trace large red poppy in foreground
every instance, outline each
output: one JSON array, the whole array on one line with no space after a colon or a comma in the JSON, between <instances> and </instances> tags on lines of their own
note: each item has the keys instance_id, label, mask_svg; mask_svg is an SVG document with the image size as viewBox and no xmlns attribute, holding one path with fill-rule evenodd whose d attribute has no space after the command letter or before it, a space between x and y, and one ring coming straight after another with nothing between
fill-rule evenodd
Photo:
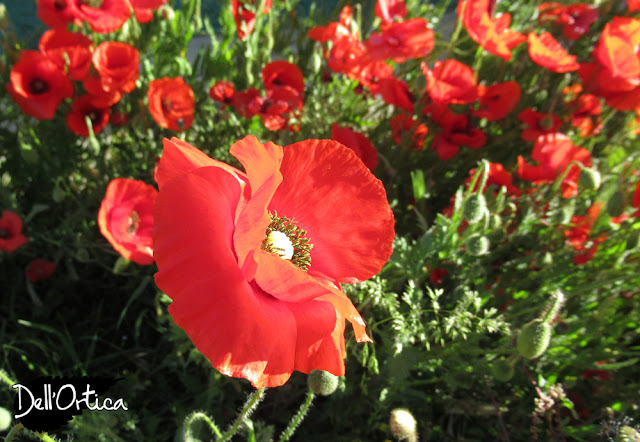
<instances>
[{"instance_id":1,"label":"large red poppy in foreground","mask_svg":"<svg viewBox=\"0 0 640 442\"><path fill-rule=\"evenodd\" d=\"M313 369L322 369L337 375L344 375L345 346L343 334L346 319L352 324L357 342L369 341L363 320L340 287L340 283L355 283L369 278L380 270L391 254L394 234L393 218L382 183L374 177L352 151L337 142L328 140L307 140L283 148L272 143L262 144L252 135L232 145L230 151L243 165L246 173L210 158L195 148L175 138L164 141L164 152L156 173L160 190L154 213L154 256L159 270L155 277L158 287L174 299L168 310L177 324L185 330L197 347L221 373L231 376L247 378L256 388L279 386L288 380L293 370L309 373Z\"/></svg>"}]
</instances>

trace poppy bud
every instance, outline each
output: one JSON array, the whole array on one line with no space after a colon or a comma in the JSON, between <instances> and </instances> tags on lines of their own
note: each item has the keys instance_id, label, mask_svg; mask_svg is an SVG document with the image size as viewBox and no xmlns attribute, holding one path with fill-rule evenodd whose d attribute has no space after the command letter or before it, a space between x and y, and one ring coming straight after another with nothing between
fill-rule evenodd
<instances>
[{"instance_id":1,"label":"poppy bud","mask_svg":"<svg viewBox=\"0 0 640 442\"><path fill-rule=\"evenodd\" d=\"M522 329L517 340L517 349L521 356L530 359L536 358L542 355L548 347L550 342L552 329L550 325L539 318L537 318L526 324Z\"/></svg>"},{"instance_id":2,"label":"poppy bud","mask_svg":"<svg viewBox=\"0 0 640 442\"><path fill-rule=\"evenodd\" d=\"M482 235L477 234L470 236L467 240L466 245L467 249L471 255L476 256L481 256L487 254L489 250L490 246L490 242L487 237Z\"/></svg>"},{"instance_id":3,"label":"poppy bud","mask_svg":"<svg viewBox=\"0 0 640 442\"><path fill-rule=\"evenodd\" d=\"M172 21L175 17L175 12L173 8L166 4L165 4L161 6L160 7L158 11L159 11L160 17L164 20Z\"/></svg>"},{"instance_id":4,"label":"poppy bud","mask_svg":"<svg viewBox=\"0 0 640 442\"><path fill-rule=\"evenodd\" d=\"M0 432L6 431L10 426L12 421L12 417L10 412L6 409L2 407L0 407Z\"/></svg>"},{"instance_id":5,"label":"poppy bud","mask_svg":"<svg viewBox=\"0 0 640 442\"><path fill-rule=\"evenodd\" d=\"M553 263L553 256L550 252L546 252L538 258L538 266L541 267L547 267L552 265Z\"/></svg>"},{"instance_id":6,"label":"poppy bud","mask_svg":"<svg viewBox=\"0 0 640 442\"><path fill-rule=\"evenodd\" d=\"M390 418L390 428L393 435L399 440L417 441L416 421L412 414L408 410L399 408L392 410Z\"/></svg>"},{"instance_id":7,"label":"poppy bud","mask_svg":"<svg viewBox=\"0 0 640 442\"><path fill-rule=\"evenodd\" d=\"M615 439L616 442L640 442L640 434L635 428L625 425L620 428L618 435Z\"/></svg>"},{"instance_id":8,"label":"poppy bud","mask_svg":"<svg viewBox=\"0 0 640 442\"><path fill-rule=\"evenodd\" d=\"M121 256L116 260L112 269L112 273L117 275L122 273L129 265L131 261Z\"/></svg>"},{"instance_id":9,"label":"poppy bud","mask_svg":"<svg viewBox=\"0 0 640 442\"><path fill-rule=\"evenodd\" d=\"M489 227L491 230L495 230L501 227L502 223L502 218L497 214L491 214L489 218Z\"/></svg>"},{"instance_id":10,"label":"poppy bud","mask_svg":"<svg viewBox=\"0 0 640 442\"><path fill-rule=\"evenodd\" d=\"M0 3L0 29L5 30L8 28L9 24L9 19L6 7L4 3Z\"/></svg>"},{"instance_id":11,"label":"poppy bud","mask_svg":"<svg viewBox=\"0 0 640 442\"><path fill-rule=\"evenodd\" d=\"M612 217L618 217L623 214L625 204L624 199L624 195L619 191L615 191L611 196L607 203L606 209L609 216Z\"/></svg>"},{"instance_id":12,"label":"poppy bud","mask_svg":"<svg viewBox=\"0 0 640 442\"><path fill-rule=\"evenodd\" d=\"M579 181L579 186L581 189L593 191L597 190L600 186L601 182L601 175L597 170L590 168L584 167L581 171Z\"/></svg>"},{"instance_id":13,"label":"poppy bud","mask_svg":"<svg viewBox=\"0 0 640 442\"><path fill-rule=\"evenodd\" d=\"M326 371L313 369L309 374L307 378L307 382L309 390L319 395L328 396L335 392L339 383L338 377Z\"/></svg>"},{"instance_id":14,"label":"poppy bud","mask_svg":"<svg viewBox=\"0 0 640 442\"><path fill-rule=\"evenodd\" d=\"M472 224L477 222L482 219L487 210L486 201L482 194L472 194L465 202L463 209L463 216L468 222Z\"/></svg>"},{"instance_id":15,"label":"poppy bud","mask_svg":"<svg viewBox=\"0 0 640 442\"><path fill-rule=\"evenodd\" d=\"M56 203L60 203L61 202L65 199L66 195L65 191L60 186L58 182L54 187L52 193L52 198Z\"/></svg>"},{"instance_id":16,"label":"poppy bud","mask_svg":"<svg viewBox=\"0 0 640 442\"><path fill-rule=\"evenodd\" d=\"M508 361L504 359L502 359L497 362L493 364L492 369L493 375L495 379L501 382L506 382L510 380L513 376L514 372L514 368L512 364Z\"/></svg>"}]
</instances>

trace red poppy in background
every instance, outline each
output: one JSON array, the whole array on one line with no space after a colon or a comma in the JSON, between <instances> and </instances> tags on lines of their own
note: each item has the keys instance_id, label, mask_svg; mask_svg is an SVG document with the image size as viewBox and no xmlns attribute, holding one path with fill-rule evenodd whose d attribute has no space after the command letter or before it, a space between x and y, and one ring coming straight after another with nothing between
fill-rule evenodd
<instances>
[{"instance_id":1,"label":"red poppy in background","mask_svg":"<svg viewBox=\"0 0 640 442\"><path fill-rule=\"evenodd\" d=\"M487 87L483 85L478 85L479 109L472 111L473 115L481 118L485 118L490 121L500 120L510 113L517 105L520 100L521 94L521 89L518 83L514 81L509 81L500 83Z\"/></svg>"},{"instance_id":2,"label":"red poppy in background","mask_svg":"<svg viewBox=\"0 0 640 442\"><path fill-rule=\"evenodd\" d=\"M93 64L99 74L100 82L103 91L108 93L115 92L131 92L135 87L135 83L138 78L139 72L139 53L136 48L126 43L118 42L102 42L95 50L92 57Z\"/></svg>"},{"instance_id":3,"label":"red poppy in background","mask_svg":"<svg viewBox=\"0 0 640 442\"><path fill-rule=\"evenodd\" d=\"M384 28L394 22L394 19L402 20L408 12L404 0L377 0L375 7L375 15L381 19L381 28Z\"/></svg>"},{"instance_id":4,"label":"red poppy in background","mask_svg":"<svg viewBox=\"0 0 640 442\"><path fill-rule=\"evenodd\" d=\"M233 103L235 93L235 89L233 83L223 80L218 80L210 89L209 94L212 99L219 102L223 103L223 108L227 105L229 105Z\"/></svg>"},{"instance_id":5,"label":"red poppy in background","mask_svg":"<svg viewBox=\"0 0 640 442\"><path fill-rule=\"evenodd\" d=\"M102 78L94 72L90 72L88 77L83 80L83 87L91 97L91 103L95 106L103 108L108 108L114 105L120 101L122 97L122 93L117 90L105 91L102 86L103 82Z\"/></svg>"},{"instance_id":6,"label":"red poppy in background","mask_svg":"<svg viewBox=\"0 0 640 442\"><path fill-rule=\"evenodd\" d=\"M498 188L505 187L507 195L515 195L519 196L521 193L520 189L513 186L513 179L511 174L505 169L503 165L499 163L489 162L489 170L487 176L487 181L486 183L487 187L494 185ZM468 186L476 172L476 168L470 170L469 175L465 180L465 184ZM473 190L475 193L479 188L481 182L476 182L476 186ZM497 191L493 193L497 195Z\"/></svg>"},{"instance_id":7,"label":"red poppy in background","mask_svg":"<svg viewBox=\"0 0 640 442\"><path fill-rule=\"evenodd\" d=\"M303 95L305 86L303 73L297 65L284 61L276 61L266 64L262 71L262 78L266 91L278 87L290 87L301 96Z\"/></svg>"},{"instance_id":8,"label":"red poppy in background","mask_svg":"<svg viewBox=\"0 0 640 442\"><path fill-rule=\"evenodd\" d=\"M318 26L311 28L308 32L308 37L313 40L321 43L325 43L329 41L333 42L343 37L351 37L350 25L352 21L352 8L349 6L344 6L340 14L339 22L333 22L326 26Z\"/></svg>"},{"instance_id":9,"label":"red poppy in background","mask_svg":"<svg viewBox=\"0 0 640 442\"><path fill-rule=\"evenodd\" d=\"M544 3L539 6L539 22L552 21L557 25L563 26L562 32L564 36L571 40L576 40L589 31L591 25L595 23L598 19L598 11L595 7L582 3L575 3L566 6L555 2Z\"/></svg>"},{"instance_id":10,"label":"red poppy in background","mask_svg":"<svg viewBox=\"0 0 640 442\"><path fill-rule=\"evenodd\" d=\"M422 69L427 81L427 86L426 90L433 101L451 104L461 104L474 102L477 98L477 87L475 83L473 70L468 66L454 59L448 59L443 62L439 60L435 62L433 71L429 69L423 62Z\"/></svg>"},{"instance_id":11,"label":"red poppy in background","mask_svg":"<svg viewBox=\"0 0 640 442\"><path fill-rule=\"evenodd\" d=\"M61 69L44 55L37 51L25 50L20 53L20 58L13 68L10 74L10 81L7 85L7 91L25 113L39 119L52 119L60 103L66 98L70 98L73 94L73 84Z\"/></svg>"},{"instance_id":12,"label":"red poppy in background","mask_svg":"<svg viewBox=\"0 0 640 442\"><path fill-rule=\"evenodd\" d=\"M558 132L562 122L556 115L552 114L543 113L535 111L531 108L527 108L519 113L518 117L527 127L522 131L521 138L526 141L536 141L540 135L544 135Z\"/></svg>"},{"instance_id":13,"label":"red poppy in background","mask_svg":"<svg viewBox=\"0 0 640 442\"><path fill-rule=\"evenodd\" d=\"M186 84L183 78L179 77L175 78L164 78L151 81L147 93L149 110L153 118L161 127L176 131L183 131L191 127L194 118L195 102L195 97L192 88Z\"/></svg>"},{"instance_id":14,"label":"red poppy in background","mask_svg":"<svg viewBox=\"0 0 640 442\"><path fill-rule=\"evenodd\" d=\"M398 63L401 63L411 59L424 57L430 53L433 49L435 44L433 31L429 29L426 19L422 18L414 18L403 22L398 22L392 23L382 29L382 33L372 33L364 43L366 49L370 58L376 60L386 60L390 59Z\"/></svg>"},{"instance_id":15,"label":"red poppy in background","mask_svg":"<svg viewBox=\"0 0 640 442\"><path fill-rule=\"evenodd\" d=\"M153 210L158 192L154 187L141 181L127 178L116 178L110 182L100 208L98 216L98 223L101 232L109 242L124 258L142 265L148 265L154 262L153 255L152 231L154 225Z\"/></svg>"},{"instance_id":16,"label":"red poppy in background","mask_svg":"<svg viewBox=\"0 0 640 442\"><path fill-rule=\"evenodd\" d=\"M369 341L363 320L340 287L340 283L353 283L367 279L379 271L390 256L394 234L392 213L387 202L384 188L352 151L337 142L328 140L307 140L283 148L272 143L262 144L252 135L232 145L230 152L244 165L246 173L211 159L195 148L175 138L164 142L164 151L156 174L160 190L155 210L154 247L157 266L156 284L174 300L168 308L177 325L183 328L197 347L221 373L229 376L247 378L256 388L280 386L288 380L293 370L309 373L313 369L321 369L339 376L344 374L344 333L345 319L352 323L357 342Z\"/></svg>"},{"instance_id":17,"label":"red poppy in background","mask_svg":"<svg viewBox=\"0 0 640 442\"><path fill-rule=\"evenodd\" d=\"M406 134L410 135L409 147L415 150L421 150L424 146L425 139L428 132L428 128L425 124L417 122L412 115L406 114L397 114L390 119L389 123L394 139L398 144L402 144Z\"/></svg>"},{"instance_id":18,"label":"red poppy in background","mask_svg":"<svg viewBox=\"0 0 640 442\"><path fill-rule=\"evenodd\" d=\"M640 0L627 0L628 11L631 12L636 11L640 11Z\"/></svg>"},{"instance_id":19,"label":"red poppy in background","mask_svg":"<svg viewBox=\"0 0 640 442\"><path fill-rule=\"evenodd\" d=\"M75 17L69 4L71 0L37 0L37 16L49 27L53 29L66 29L67 25L75 20Z\"/></svg>"},{"instance_id":20,"label":"red poppy in background","mask_svg":"<svg viewBox=\"0 0 640 442\"><path fill-rule=\"evenodd\" d=\"M606 239L606 236L602 236L590 242L588 240L592 228L598 216L603 202L596 202L587 210L587 214L583 216L574 215L571 220L572 227L564 232L568 244L572 245L576 251L583 252L573 257L574 264L579 265L584 264L591 260L597 251L598 245Z\"/></svg>"},{"instance_id":21,"label":"red poppy in background","mask_svg":"<svg viewBox=\"0 0 640 442\"><path fill-rule=\"evenodd\" d=\"M538 36L534 33L528 33L529 50L529 54L532 60L537 64L557 73L564 73L578 70L580 66L576 60L576 56L569 55L549 32L545 32Z\"/></svg>"},{"instance_id":22,"label":"red poppy in background","mask_svg":"<svg viewBox=\"0 0 640 442\"><path fill-rule=\"evenodd\" d=\"M487 140L486 136L483 131L470 125L468 115L459 115L451 113L445 118L441 119L439 123L442 127L442 131L436 135L431 144L431 148L436 152L441 160L447 160L453 158L458 152L460 146L466 146L473 149L477 149L483 146Z\"/></svg>"},{"instance_id":23,"label":"red poppy in background","mask_svg":"<svg viewBox=\"0 0 640 442\"><path fill-rule=\"evenodd\" d=\"M508 62L511 58L511 50L521 43L526 39L522 34L509 29L511 18L510 14L505 13L494 19L491 18L491 6L493 2L490 0L465 0L458 3L458 16L461 17L462 22L470 37L483 48L489 52L502 58Z\"/></svg>"},{"instance_id":24,"label":"red poppy in background","mask_svg":"<svg viewBox=\"0 0 640 442\"><path fill-rule=\"evenodd\" d=\"M614 17L610 22L605 25L597 45L594 51L594 56L598 62L608 73L611 77L623 79L630 83L631 85L636 86L640 83L640 58L636 52L640 41L640 20L631 18L621 17Z\"/></svg>"},{"instance_id":25,"label":"red poppy in background","mask_svg":"<svg viewBox=\"0 0 640 442\"><path fill-rule=\"evenodd\" d=\"M563 174L571 161L577 161L588 167L592 165L591 153L582 147L575 146L566 135L558 133L539 136L533 148L531 158L539 163L537 166L532 166L526 162L522 156L518 156L518 173L522 179L536 183L550 183ZM562 183L563 197L567 198L577 194L577 184L580 173L578 165L572 165L569 172L565 176Z\"/></svg>"},{"instance_id":26,"label":"red poppy in background","mask_svg":"<svg viewBox=\"0 0 640 442\"><path fill-rule=\"evenodd\" d=\"M26 277L32 282L37 282L43 279L51 277L55 272L57 266L56 263L48 260L39 258L33 260L29 263L25 272Z\"/></svg>"},{"instance_id":27,"label":"red poppy in background","mask_svg":"<svg viewBox=\"0 0 640 442\"><path fill-rule=\"evenodd\" d=\"M378 163L378 155L376 150L371 141L364 135L354 131L348 127L340 128L336 122L332 126L331 139L337 141L355 152L368 169L373 172L376 168Z\"/></svg>"},{"instance_id":28,"label":"red poppy in background","mask_svg":"<svg viewBox=\"0 0 640 442\"><path fill-rule=\"evenodd\" d=\"M101 132L109 121L109 108L94 106L91 95L83 95L73 100L72 108L66 118L67 124L71 131L80 136L89 137L89 130L86 121L86 117L89 117L94 134Z\"/></svg>"},{"instance_id":29,"label":"red poppy in background","mask_svg":"<svg viewBox=\"0 0 640 442\"><path fill-rule=\"evenodd\" d=\"M91 51L92 43L89 38L80 33L69 32L63 29L45 31L40 39L39 44L39 50L58 66L61 70L68 69L69 76L74 80L78 81L82 81L88 74L91 62Z\"/></svg>"},{"instance_id":30,"label":"red poppy in background","mask_svg":"<svg viewBox=\"0 0 640 442\"><path fill-rule=\"evenodd\" d=\"M20 247L29 241L27 237L22 234L23 223L21 218L15 213L9 210L4 210L0 219L0 251L9 253L13 253Z\"/></svg>"},{"instance_id":31,"label":"red poppy in background","mask_svg":"<svg viewBox=\"0 0 640 442\"><path fill-rule=\"evenodd\" d=\"M167 3L167 0L128 0L131 6L134 10L135 15L136 19L139 23L146 23L150 21L153 17L153 11L159 8L163 5Z\"/></svg>"},{"instance_id":32,"label":"red poppy in background","mask_svg":"<svg viewBox=\"0 0 640 442\"><path fill-rule=\"evenodd\" d=\"M258 2L254 0L231 0L231 11L237 26L237 33L240 39L245 39L252 33L256 20L254 11ZM272 4L272 0L265 0L262 13L266 14L271 10Z\"/></svg>"},{"instance_id":33,"label":"red poppy in background","mask_svg":"<svg viewBox=\"0 0 640 442\"><path fill-rule=\"evenodd\" d=\"M413 112L414 110L413 97L406 82L399 80L394 77L380 79L377 83L371 85L369 89L372 95L381 95L382 98L387 104L395 106L408 112Z\"/></svg>"},{"instance_id":34,"label":"red poppy in background","mask_svg":"<svg viewBox=\"0 0 640 442\"><path fill-rule=\"evenodd\" d=\"M581 136L586 137L595 135L599 133L602 127L600 115L602 108L599 98L592 94L582 94L567 105L571 110L571 125L574 127L579 128Z\"/></svg>"},{"instance_id":35,"label":"red poppy in background","mask_svg":"<svg viewBox=\"0 0 640 442\"><path fill-rule=\"evenodd\" d=\"M121 28L130 16L130 6L127 0L102 0L99 2L88 2L84 0L67 0L70 9L75 17L76 21L86 21L94 32L102 34L113 32ZM91 6L96 5L96 7Z\"/></svg>"}]
</instances>

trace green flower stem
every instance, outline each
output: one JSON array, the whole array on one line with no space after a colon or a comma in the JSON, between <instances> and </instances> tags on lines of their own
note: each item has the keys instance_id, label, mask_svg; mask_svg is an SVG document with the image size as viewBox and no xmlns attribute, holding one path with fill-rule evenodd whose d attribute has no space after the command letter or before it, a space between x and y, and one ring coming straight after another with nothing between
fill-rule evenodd
<instances>
[{"instance_id":1,"label":"green flower stem","mask_svg":"<svg viewBox=\"0 0 640 442\"><path fill-rule=\"evenodd\" d=\"M312 391L308 391L305 401L301 406L290 422L287 428L283 432L280 437L279 442L285 442L289 440L293 435L295 431L304 418L306 414L314 399L315 395Z\"/></svg>"},{"instance_id":2,"label":"green flower stem","mask_svg":"<svg viewBox=\"0 0 640 442\"><path fill-rule=\"evenodd\" d=\"M220 441L227 441L238 431L240 427L251 414L255 409L259 402L263 399L265 392L266 388L261 388L254 392L249 398L242 409L240 413L230 428L221 436Z\"/></svg>"},{"instance_id":3,"label":"green flower stem","mask_svg":"<svg viewBox=\"0 0 640 442\"><path fill-rule=\"evenodd\" d=\"M8 376L4 371L0 369L0 380L1 380L11 387L17 383L10 378Z\"/></svg>"},{"instance_id":4,"label":"green flower stem","mask_svg":"<svg viewBox=\"0 0 640 442\"><path fill-rule=\"evenodd\" d=\"M185 429L184 440L188 441L193 439L191 428L192 424L197 420L201 420L205 422L210 428L217 438L221 438L222 434L218 428L208 415L202 412L194 412L186 419L185 424Z\"/></svg>"}]
</instances>

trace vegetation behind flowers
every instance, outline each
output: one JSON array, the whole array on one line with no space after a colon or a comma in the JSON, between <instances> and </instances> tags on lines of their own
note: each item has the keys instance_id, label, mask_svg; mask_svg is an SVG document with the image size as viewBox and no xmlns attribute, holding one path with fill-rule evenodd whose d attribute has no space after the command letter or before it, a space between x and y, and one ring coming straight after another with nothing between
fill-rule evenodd
<instances>
[{"instance_id":1,"label":"vegetation behind flowers","mask_svg":"<svg viewBox=\"0 0 640 442\"><path fill-rule=\"evenodd\" d=\"M222 5L220 17L202 17L200 0L170 1L105 0L100 2L38 0L38 15L47 26L35 51L16 39L11 19L1 7L0 107L0 283L1 287L0 366L4 383L42 376L108 376L122 378L108 394L126 399L128 411L87 411L50 435L63 439L67 433L79 440L132 440L213 439L233 433L250 440L310 440L381 440L393 438L432 440L609 440L632 435L640 385L638 381L640 182L637 132L640 112L639 2L632 0L581 4L468 0L457 5L394 1L357 3L329 12L319 3L306 10L294 1L233 2ZM175 137L238 170L241 166L228 147L249 135L282 146L309 139L334 139L351 149L382 182L395 219L393 254L378 274L367 281L342 287L364 320L371 343L356 343L357 333L346 327L345 375L337 381L294 372L284 385L256 393L247 380L225 376L216 370L169 314L170 296L155 286L151 230L163 139ZM0 406L10 410L15 394L9 386L0 390ZM179 228L188 233L194 221L186 216ZM364 223L349 226L354 237L361 236ZM236 336L211 336L212 340L237 340ZM345 248L353 243L341 228Z\"/></svg>"}]
</instances>

